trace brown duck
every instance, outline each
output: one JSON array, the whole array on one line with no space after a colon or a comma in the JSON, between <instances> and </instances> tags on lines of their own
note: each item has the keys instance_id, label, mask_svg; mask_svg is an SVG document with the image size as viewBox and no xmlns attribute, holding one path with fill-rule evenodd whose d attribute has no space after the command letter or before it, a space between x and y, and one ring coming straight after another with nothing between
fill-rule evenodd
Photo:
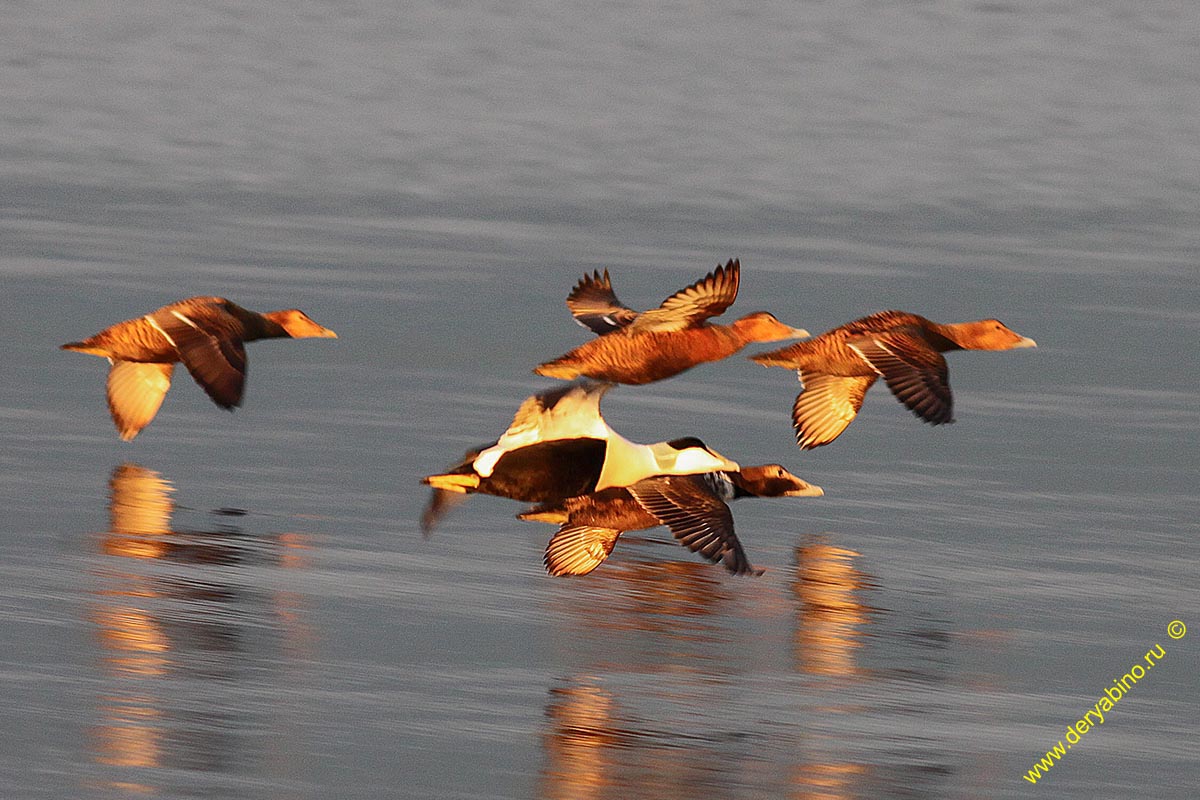
<instances>
[{"instance_id":1,"label":"brown duck","mask_svg":"<svg viewBox=\"0 0 1200 800\"><path fill-rule=\"evenodd\" d=\"M297 309L255 313L219 297L193 297L163 307L142 317L120 322L85 340L64 344L60 348L106 357L112 364L107 381L107 403L121 439L130 441L154 418L170 385L175 362L182 362L195 380L218 406L231 410L241 404L246 374L245 342L268 338L337 337L334 332L321 326Z\"/></svg>"},{"instance_id":2,"label":"brown duck","mask_svg":"<svg viewBox=\"0 0 1200 800\"><path fill-rule=\"evenodd\" d=\"M548 573L555 576L587 574L605 561L622 532L666 525L682 545L713 563L722 563L732 574L762 573L750 564L734 530L733 518L727 502L744 497L781 497L822 496L822 488L803 481L778 464L684 476L653 476L623 488L613 488L559 502L542 504L518 515L520 519L557 523L561 526L548 545L543 559Z\"/></svg>"},{"instance_id":3,"label":"brown duck","mask_svg":"<svg viewBox=\"0 0 1200 800\"><path fill-rule=\"evenodd\" d=\"M770 342L808 336L807 331L787 326L767 312L754 312L726 326L707 322L724 311L736 300L740 279L740 262L735 259L666 299L658 308L638 313L620 303L615 294L607 271L582 278L567 298L567 304L577 322L601 336L535 368L535 374L569 380L583 376L616 383L643 384L669 378L699 364L724 359L753 342Z\"/></svg>"},{"instance_id":4,"label":"brown duck","mask_svg":"<svg viewBox=\"0 0 1200 800\"><path fill-rule=\"evenodd\" d=\"M761 364L796 369L803 387L794 404L792 415L798 443L802 449L810 449L833 442L854 419L870 386L881 376L898 400L924 421L934 425L953 422L951 393L946 362L941 353L953 350L1003 350L1036 346L1035 340L1020 336L995 319L941 325L918 315L899 311L882 311L838 327L807 341L749 358Z\"/></svg>"}]
</instances>

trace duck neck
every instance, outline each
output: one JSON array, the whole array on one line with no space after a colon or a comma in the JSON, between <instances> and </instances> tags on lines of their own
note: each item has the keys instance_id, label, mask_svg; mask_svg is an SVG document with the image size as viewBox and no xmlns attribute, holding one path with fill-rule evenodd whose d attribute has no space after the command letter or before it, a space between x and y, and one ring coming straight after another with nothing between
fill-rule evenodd
<instances>
[{"instance_id":1,"label":"duck neck","mask_svg":"<svg viewBox=\"0 0 1200 800\"><path fill-rule=\"evenodd\" d=\"M719 337L722 342L727 342L733 352L756 340L755 335L755 322L748 318L741 318L734 321L727 326L713 326L723 334Z\"/></svg>"},{"instance_id":2,"label":"duck neck","mask_svg":"<svg viewBox=\"0 0 1200 800\"><path fill-rule=\"evenodd\" d=\"M929 343L936 351L943 352L962 349L970 349L970 332L965 328L971 323L949 323L945 324L929 323Z\"/></svg>"},{"instance_id":3,"label":"duck neck","mask_svg":"<svg viewBox=\"0 0 1200 800\"><path fill-rule=\"evenodd\" d=\"M291 336L284 327L270 318L269 313L260 315L249 312L242 317L245 329L244 341L250 341L273 338L287 338Z\"/></svg>"},{"instance_id":4,"label":"duck neck","mask_svg":"<svg viewBox=\"0 0 1200 800\"><path fill-rule=\"evenodd\" d=\"M715 495L726 502L753 495L753 493L745 489L738 473L728 472L714 472L704 474L704 478Z\"/></svg>"}]
</instances>

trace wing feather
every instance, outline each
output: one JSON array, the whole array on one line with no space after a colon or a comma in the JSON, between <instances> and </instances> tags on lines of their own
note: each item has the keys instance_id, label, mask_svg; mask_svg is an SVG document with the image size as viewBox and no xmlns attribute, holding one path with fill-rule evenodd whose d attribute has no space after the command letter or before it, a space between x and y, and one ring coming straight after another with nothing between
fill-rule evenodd
<instances>
[{"instance_id":1,"label":"wing feather","mask_svg":"<svg viewBox=\"0 0 1200 800\"><path fill-rule=\"evenodd\" d=\"M155 417L170 386L174 365L161 363L143 363L117 360L112 363L106 385L106 395L110 412L122 440L131 441Z\"/></svg>"},{"instance_id":2,"label":"wing feather","mask_svg":"<svg viewBox=\"0 0 1200 800\"><path fill-rule=\"evenodd\" d=\"M732 513L727 505L714 494L702 476L659 476L642 480L628 488L641 505L671 530L674 537L687 548L714 563L721 563L733 574L761 573L751 566L734 530Z\"/></svg>"},{"instance_id":3,"label":"wing feather","mask_svg":"<svg viewBox=\"0 0 1200 800\"><path fill-rule=\"evenodd\" d=\"M574 575L583 575L589 573L605 561L613 549L621 531L615 529L567 523L561 526L557 533L552 537L545 551L544 562L547 571L551 576Z\"/></svg>"},{"instance_id":4,"label":"wing feather","mask_svg":"<svg viewBox=\"0 0 1200 800\"><path fill-rule=\"evenodd\" d=\"M948 368L944 357L920 338L904 331L891 331L874 337L848 341L848 346L860 355L868 365L883 377L889 388L899 401L924 421L937 425L953 422L953 400L948 378Z\"/></svg>"},{"instance_id":5,"label":"wing feather","mask_svg":"<svg viewBox=\"0 0 1200 800\"><path fill-rule=\"evenodd\" d=\"M798 443L802 449L810 449L830 443L839 436L854 419L861 407L866 392L875 381L875 376L858 376L848 377L798 370L798 375L803 387L793 404L792 417Z\"/></svg>"},{"instance_id":6,"label":"wing feather","mask_svg":"<svg viewBox=\"0 0 1200 800\"><path fill-rule=\"evenodd\" d=\"M601 335L626 327L637 319L639 313L622 304L613 291L610 277L607 268L602 274L595 270L591 276L585 275L577 284L568 296L566 303L577 323Z\"/></svg>"},{"instance_id":7,"label":"wing feather","mask_svg":"<svg viewBox=\"0 0 1200 800\"><path fill-rule=\"evenodd\" d=\"M634 332L665 331L675 331L693 327L714 316L720 315L735 301L740 283L740 261L734 258L724 266L718 266L703 278L667 298L659 307L640 314L627 329Z\"/></svg>"}]
</instances>

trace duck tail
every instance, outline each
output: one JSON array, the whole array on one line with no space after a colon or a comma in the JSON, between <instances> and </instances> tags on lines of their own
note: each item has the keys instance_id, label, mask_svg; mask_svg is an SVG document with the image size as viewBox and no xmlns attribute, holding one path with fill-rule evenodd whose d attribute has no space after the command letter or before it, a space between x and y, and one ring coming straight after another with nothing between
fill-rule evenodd
<instances>
[{"instance_id":1,"label":"duck tail","mask_svg":"<svg viewBox=\"0 0 1200 800\"><path fill-rule=\"evenodd\" d=\"M82 341L67 343L60 346L60 349L107 357L108 351L87 340Z\"/></svg>"},{"instance_id":2,"label":"duck tail","mask_svg":"<svg viewBox=\"0 0 1200 800\"><path fill-rule=\"evenodd\" d=\"M423 478L421 482L439 490L464 494L476 489L480 483L480 476L473 474L465 474L447 473L449 474L434 475Z\"/></svg>"},{"instance_id":3,"label":"duck tail","mask_svg":"<svg viewBox=\"0 0 1200 800\"><path fill-rule=\"evenodd\" d=\"M519 520L542 522L553 524L561 524L567 521L568 517L566 511L561 508L548 504L544 505L534 506L527 510L516 515Z\"/></svg>"},{"instance_id":4,"label":"duck tail","mask_svg":"<svg viewBox=\"0 0 1200 800\"><path fill-rule=\"evenodd\" d=\"M766 367L771 367L773 366L794 369L797 365L794 357L788 352L791 348L783 348L785 349L756 354L748 356L749 360L753 361Z\"/></svg>"},{"instance_id":5,"label":"duck tail","mask_svg":"<svg viewBox=\"0 0 1200 800\"><path fill-rule=\"evenodd\" d=\"M542 376L565 380L573 380L579 377L583 374L578 367L566 361L565 357L552 360L539 365L533 370L534 373Z\"/></svg>"}]
</instances>

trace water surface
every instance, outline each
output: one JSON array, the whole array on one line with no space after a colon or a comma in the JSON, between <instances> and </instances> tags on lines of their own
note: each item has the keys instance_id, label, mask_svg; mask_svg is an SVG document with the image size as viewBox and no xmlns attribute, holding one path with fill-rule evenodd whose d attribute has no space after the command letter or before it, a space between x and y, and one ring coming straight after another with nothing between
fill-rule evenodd
<instances>
[{"instance_id":1,"label":"water surface","mask_svg":"<svg viewBox=\"0 0 1200 800\"><path fill-rule=\"evenodd\" d=\"M0 85L0 312L8 338L0 400L0 640L6 725L0 739L0 793L13 797L830 798L1191 797L1199 780L1196 634L1169 640L1168 621L1200 625L1195 518L1197 278L1197 14L1189 5L1143 7L1068 2L1032 9L1004 3L780 4L735 11L694 6L565 8L553 4L360 6L96 4L7 8ZM744 464L777 462L826 489L825 498L739 502L736 527L762 578L732 578L673 544L663 530L623 538L609 562L586 579L549 579L539 563L551 527L516 521L517 503L474 497L425 540L417 527L425 497L418 480L500 433L523 397L550 383L528 370L586 339L561 302L580 274L607 266L625 303L645 308L735 255L745 268L738 310L765 309L816 332L882 308L906 308L946 322L994 315L1040 343L1036 351L950 354L958 423L930 429L876 388L859 418L834 445L801 454L787 425L795 377L734 358L653 386L616 389L604 400L607 419L636 442L697 435ZM130 445L118 441L103 404L103 362L54 348L183 296L220 293L254 309L300 306L341 338L252 344L245 407L225 414L180 372L158 418ZM1158 643L1167 656L1035 786L1021 778L1110 685Z\"/></svg>"}]
</instances>

